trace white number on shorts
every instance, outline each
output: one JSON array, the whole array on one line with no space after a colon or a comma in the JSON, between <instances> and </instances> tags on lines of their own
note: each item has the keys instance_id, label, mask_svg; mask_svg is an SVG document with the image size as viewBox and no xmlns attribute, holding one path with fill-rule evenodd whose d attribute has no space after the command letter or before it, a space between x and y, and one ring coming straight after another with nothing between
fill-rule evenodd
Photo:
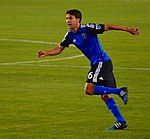
<instances>
[{"instance_id":1,"label":"white number on shorts","mask_svg":"<svg viewBox=\"0 0 150 139\"><path fill-rule=\"evenodd\" d=\"M93 77L93 72L90 72L88 75L88 79L92 79Z\"/></svg>"}]
</instances>

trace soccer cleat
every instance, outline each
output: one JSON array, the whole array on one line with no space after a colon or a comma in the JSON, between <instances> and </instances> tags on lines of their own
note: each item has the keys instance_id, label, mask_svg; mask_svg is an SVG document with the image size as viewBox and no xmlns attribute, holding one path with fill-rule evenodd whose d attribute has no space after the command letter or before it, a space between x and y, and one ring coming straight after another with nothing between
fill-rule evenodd
<instances>
[{"instance_id":1,"label":"soccer cleat","mask_svg":"<svg viewBox=\"0 0 150 139\"><path fill-rule=\"evenodd\" d=\"M127 104L128 100L128 91L127 87L121 87L123 88L119 88L122 90L119 95L123 101L125 105Z\"/></svg>"},{"instance_id":2,"label":"soccer cleat","mask_svg":"<svg viewBox=\"0 0 150 139\"><path fill-rule=\"evenodd\" d=\"M107 129L107 130L111 131L116 130L121 130L126 128L127 127L127 123L125 122L117 122L112 126Z\"/></svg>"}]
</instances>

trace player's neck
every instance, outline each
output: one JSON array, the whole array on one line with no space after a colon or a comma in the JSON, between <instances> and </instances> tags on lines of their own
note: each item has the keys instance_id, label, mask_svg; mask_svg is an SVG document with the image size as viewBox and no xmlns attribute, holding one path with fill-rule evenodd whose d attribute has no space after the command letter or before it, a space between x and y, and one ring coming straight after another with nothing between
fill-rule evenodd
<instances>
[{"instance_id":1,"label":"player's neck","mask_svg":"<svg viewBox=\"0 0 150 139\"><path fill-rule=\"evenodd\" d=\"M77 32L80 27L81 24L80 23L76 25L72 30L73 32Z\"/></svg>"}]
</instances>

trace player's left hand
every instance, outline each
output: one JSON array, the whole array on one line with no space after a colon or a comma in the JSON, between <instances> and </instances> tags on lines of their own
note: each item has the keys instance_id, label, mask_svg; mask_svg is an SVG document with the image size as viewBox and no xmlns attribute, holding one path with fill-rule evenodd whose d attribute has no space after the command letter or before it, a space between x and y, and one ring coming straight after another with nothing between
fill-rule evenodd
<instances>
[{"instance_id":1,"label":"player's left hand","mask_svg":"<svg viewBox=\"0 0 150 139\"><path fill-rule=\"evenodd\" d=\"M129 30L129 34L130 33L135 36L140 34L140 32L138 28L130 28Z\"/></svg>"}]
</instances>

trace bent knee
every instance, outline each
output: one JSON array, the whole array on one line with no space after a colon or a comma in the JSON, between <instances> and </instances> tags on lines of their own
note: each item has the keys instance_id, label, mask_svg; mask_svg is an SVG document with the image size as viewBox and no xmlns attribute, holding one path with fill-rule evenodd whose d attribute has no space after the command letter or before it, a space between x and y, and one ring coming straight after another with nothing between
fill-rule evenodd
<instances>
[{"instance_id":1,"label":"bent knee","mask_svg":"<svg viewBox=\"0 0 150 139\"><path fill-rule=\"evenodd\" d=\"M111 95L105 94L106 95L101 95L101 99L104 101L106 101L111 98Z\"/></svg>"},{"instance_id":2,"label":"bent knee","mask_svg":"<svg viewBox=\"0 0 150 139\"><path fill-rule=\"evenodd\" d=\"M86 83L84 90L84 92L88 95L93 95L94 93L94 84L90 83Z\"/></svg>"},{"instance_id":3,"label":"bent knee","mask_svg":"<svg viewBox=\"0 0 150 139\"><path fill-rule=\"evenodd\" d=\"M88 95L93 95L95 93L91 92L93 91L85 90L85 94Z\"/></svg>"}]
</instances>

